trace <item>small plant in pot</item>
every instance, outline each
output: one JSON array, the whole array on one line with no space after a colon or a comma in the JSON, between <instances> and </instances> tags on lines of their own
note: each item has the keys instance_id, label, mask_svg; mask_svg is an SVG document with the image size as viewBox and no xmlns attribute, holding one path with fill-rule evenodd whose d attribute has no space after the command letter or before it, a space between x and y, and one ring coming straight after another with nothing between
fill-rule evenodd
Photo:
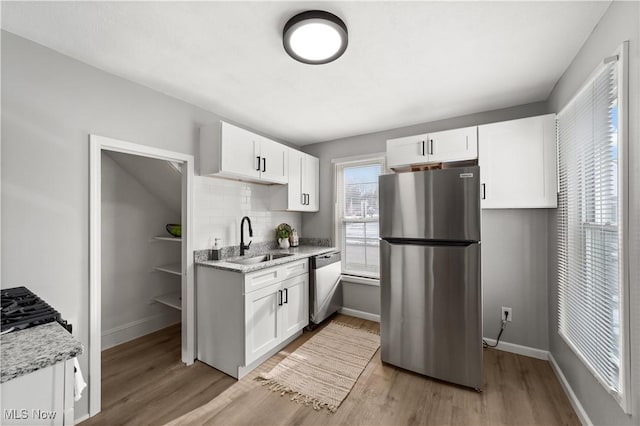
<instances>
[{"instance_id":1,"label":"small plant in pot","mask_svg":"<svg viewBox=\"0 0 640 426\"><path fill-rule=\"evenodd\" d=\"M289 237L291 234L291 227L287 224L280 224L276 229L276 237L280 248L285 249L289 248L290 244L289 243Z\"/></svg>"}]
</instances>

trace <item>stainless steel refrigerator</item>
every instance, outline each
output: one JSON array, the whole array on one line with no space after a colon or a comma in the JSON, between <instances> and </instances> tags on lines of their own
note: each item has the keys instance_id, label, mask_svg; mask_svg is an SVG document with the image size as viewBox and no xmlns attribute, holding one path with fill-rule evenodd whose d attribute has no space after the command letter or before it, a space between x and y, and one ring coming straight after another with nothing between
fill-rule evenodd
<instances>
[{"instance_id":1,"label":"stainless steel refrigerator","mask_svg":"<svg viewBox=\"0 0 640 426\"><path fill-rule=\"evenodd\" d=\"M480 193L479 166L383 175L379 180L381 279L381 357L384 362L434 378L478 389L482 387L482 319L480 265Z\"/></svg>"}]
</instances>

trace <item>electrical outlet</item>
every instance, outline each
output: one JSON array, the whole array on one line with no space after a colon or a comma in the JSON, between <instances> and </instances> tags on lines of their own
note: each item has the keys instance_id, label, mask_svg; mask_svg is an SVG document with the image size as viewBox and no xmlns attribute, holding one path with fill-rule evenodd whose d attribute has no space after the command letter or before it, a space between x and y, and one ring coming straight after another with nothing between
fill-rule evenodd
<instances>
[{"instance_id":1,"label":"electrical outlet","mask_svg":"<svg viewBox=\"0 0 640 426\"><path fill-rule=\"evenodd\" d=\"M505 318L505 314L508 314L507 319L508 323L512 321L512 308L510 307L506 307L502 306L501 311L501 320L504 320Z\"/></svg>"}]
</instances>

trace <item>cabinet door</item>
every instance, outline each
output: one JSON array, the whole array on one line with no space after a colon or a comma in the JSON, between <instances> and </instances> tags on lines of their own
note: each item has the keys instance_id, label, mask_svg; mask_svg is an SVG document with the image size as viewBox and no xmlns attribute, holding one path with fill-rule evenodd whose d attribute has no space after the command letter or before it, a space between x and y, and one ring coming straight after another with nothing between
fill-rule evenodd
<instances>
[{"instance_id":1,"label":"cabinet door","mask_svg":"<svg viewBox=\"0 0 640 426\"><path fill-rule=\"evenodd\" d=\"M428 134L428 146L427 146L429 161L434 162L456 161L474 159L478 158L477 137L477 126L432 133Z\"/></svg>"},{"instance_id":2,"label":"cabinet door","mask_svg":"<svg viewBox=\"0 0 640 426\"><path fill-rule=\"evenodd\" d=\"M268 287L249 293L245 295L245 360L244 365L248 365L255 360L269 351L281 342L282 327L281 322L282 289L281 282Z\"/></svg>"},{"instance_id":3,"label":"cabinet door","mask_svg":"<svg viewBox=\"0 0 640 426\"><path fill-rule=\"evenodd\" d=\"M556 141L555 114L541 116L479 126L479 161L482 185L481 208L557 208Z\"/></svg>"},{"instance_id":4,"label":"cabinet door","mask_svg":"<svg viewBox=\"0 0 640 426\"><path fill-rule=\"evenodd\" d=\"M305 327L308 323L309 317L309 276L305 274L284 281L282 284L283 292L282 318L283 330L282 341L286 339Z\"/></svg>"},{"instance_id":5,"label":"cabinet door","mask_svg":"<svg viewBox=\"0 0 640 426\"><path fill-rule=\"evenodd\" d=\"M65 397L70 392L65 392L65 386L73 386L73 384L65 385L65 362L59 362L52 365L18 377L1 384L2 425L54 425L73 424L73 419L64 419ZM40 413L41 417L34 416L34 412Z\"/></svg>"},{"instance_id":6,"label":"cabinet door","mask_svg":"<svg viewBox=\"0 0 640 426\"><path fill-rule=\"evenodd\" d=\"M261 180L277 183L287 183L288 177L286 168L288 153L288 149L286 146L266 138L260 138L260 151L261 163L260 176Z\"/></svg>"},{"instance_id":7,"label":"cabinet door","mask_svg":"<svg viewBox=\"0 0 640 426\"><path fill-rule=\"evenodd\" d=\"M428 162L426 144L428 135L420 135L387 140L387 166L390 168Z\"/></svg>"},{"instance_id":8,"label":"cabinet door","mask_svg":"<svg viewBox=\"0 0 640 426\"><path fill-rule=\"evenodd\" d=\"M288 166L289 170L288 185L288 210L304 210L305 205L304 204L302 184L303 180L303 170L304 154L301 152L293 149L289 149L289 162Z\"/></svg>"},{"instance_id":9,"label":"cabinet door","mask_svg":"<svg viewBox=\"0 0 640 426\"><path fill-rule=\"evenodd\" d=\"M306 195L306 202L302 209L305 211L319 211L319 159L315 157L305 154L303 154L304 158L303 165L302 193Z\"/></svg>"},{"instance_id":10,"label":"cabinet door","mask_svg":"<svg viewBox=\"0 0 640 426\"><path fill-rule=\"evenodd\" d=\"M260 174L258 167L257 135L228 123L222 121L221 126L221 170L226 173L237 175L241 177L259 178Z\"/></svg>"}]
</instances>

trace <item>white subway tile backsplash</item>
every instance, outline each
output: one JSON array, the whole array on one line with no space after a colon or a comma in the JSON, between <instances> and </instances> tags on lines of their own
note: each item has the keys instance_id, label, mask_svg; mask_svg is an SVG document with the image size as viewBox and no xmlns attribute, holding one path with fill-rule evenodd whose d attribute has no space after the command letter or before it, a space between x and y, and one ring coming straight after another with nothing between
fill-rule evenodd
<instances>
[{"instance_id":1,"label":"white subway tile backsplash","mask_svg":"<svg viewBox=\"0 0 640 426\"><path fill-rule=\"evenodd\" d=\"M275 227L281 223L287 223L294 228L301 230L301 213L291 212L270 211L270 190L268 186L264 185L200 176L194 176L194 215L194 250L199 250L211 248L214 238L220 238L222 246L236 245L240 244L240 222L243 216L249 216L252 222L253 234L252 241L261 242L275 239Z\"/></svg>"}]
</instances>

